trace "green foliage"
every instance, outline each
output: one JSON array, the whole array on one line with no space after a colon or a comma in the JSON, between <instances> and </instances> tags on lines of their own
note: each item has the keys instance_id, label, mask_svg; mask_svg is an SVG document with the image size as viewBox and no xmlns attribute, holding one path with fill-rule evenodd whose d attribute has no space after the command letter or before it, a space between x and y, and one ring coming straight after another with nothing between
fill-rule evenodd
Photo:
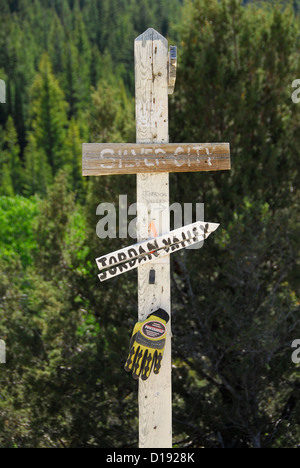
<instances>
[{"instance_id":1,"label":"green foliage","mask_svg":"<svg viewBox=\"0 0 300 468\"><path fill-rule=\"evenodd\" d=\"M37 215L37 200L33 198L26 198L18 196L12 197L5 197L3 195L0 199L0 256L3 261L10 262L17 258L21 261L24 268L32 263L32 256L37 247L36 240L34 236L34 222Z\"/></svg>"},{"instance_id":2,"label":"green foliage","mask_svg":"<svg viewBox=\"0 0 300 468\"><path fill-rule=\"evenodd\" d=\"M9 264L2 263L1 268L0 310L1 336L6 340L8 352L7 364L1 368L1 379L5 381L5 387L1 391L1 403L0 410L4 423L0 438L0 446L5 447L15 446L56 447L108 447L116 444L121 446L127 443L128 434L133 431L130 421L135 419L133 382L127 380L120 363L116 366L121 348L124 355L128 336L123 324L131 311L130 292L124 288L127 304L122 306L123 296L116 298L113 291L98 291L94 268L88 265L89 250L84 253L88 241L82 212L74 206L74 195L68 191L66 174L60 173L49 190L47 198L38 205L38 213L34 229L37 247L33 255L34 262L20 277L13 274L21 269L14 257ZM22 384L15 387L14 380L22 376ZM124 311L124 317L118 313L121 306ZM22 430L18 425L21 420L24 425ZM110 310L108 321L107 306ZM81 263L86 266L84 272Z\"/></svg>"},{"instance_id":3,"label":"green foliage","mask_svg":"<svg viewBox=\"0 0 300 468\"><path fill-rule=\"evenodd\" d=\"M8 196L21 193L22 184L21 181L21 162L19 157L20 149L17 140L17 135L13 120L11 116L8 117L3 144L3 148L0 155L0 165L1 169L0 184L0 195L8 195Z\"/></svg>"},{"instance_id":4,"label":"green foliage","mask_svg":"<svg viewBox=\"0 0 300 468\"><path fill-rule=\"evenodd\" d=\"M299 240L299 172L297 158L299 114L291 99L291 83L299 71L295 45L299 36L299 26L291 11L272 8L242 7L238 1L214 1L198 0L189 5L182 33L182 50L179 58L180 68L171 110L172 133L178 141L229 141L231 146L232 168L231 173L178 175L172 177L176 191L171 195L176 199L205 201L206 219L221 222L221 228L196 256L186 252L174 259L176 304L173 328L186 331L187 321L191 332L174 334L174 354L178 353L176 392L187 397L179 399L178 430L188 433L192 446L219 447L292 447L300 434L295 422L299 416L299 403L295 397L299 388L299 379L291 362L291 342L299 333L299 298L297 282L299 275ZM197 409L188 405L189 401L196 401Z\"/></svg>"},{"instance_id":5,"label":"green foliage","mask_svg":"<svg viewBox=\"0 0 300 468\"><path fill-rule=\"evenodd\" d=\"M47 192L47 188L53 180L52 171L50 165L47 160L47 156L43 148L38 148L37 142L34 134L28 134L28 143L26 147L24 156L25 162L25 166L23 176L23 191L26 196L37 194L41 196L45 196Z\"/></svg>"},{"instance_id":6,"label":"green foliage","mask_svg":"<svg viewBox=\"0 0 300 468\"><path fill-rule=\"evenodd\" d=\"M64 166L64 160L63 148L65 141L66 135L67 117L66 113L67 107L63 94L56 79L54 78L48 56L44 53L39 66L39 72L33 84L31 91L31 101L30 108L31 128L35 138L37 147L43 150L46 155L48 164L52 167L53 175Z\"/></svg>"},{"instance_id":7,"label":"green foliage","mask_svg":"<svg viewBox=\"0 0 300 468\"><path fill-rule=\"evenodd\" d=\"M133 100L127 96L124 86L120 82L118 87L114 88L105 80L98 81L97 89L94 89L92 95L92 109L90 115L90 126L91 136L93 141L104 142L133 141L135 137L134 106Z\"/></svg>"}]
</instances>

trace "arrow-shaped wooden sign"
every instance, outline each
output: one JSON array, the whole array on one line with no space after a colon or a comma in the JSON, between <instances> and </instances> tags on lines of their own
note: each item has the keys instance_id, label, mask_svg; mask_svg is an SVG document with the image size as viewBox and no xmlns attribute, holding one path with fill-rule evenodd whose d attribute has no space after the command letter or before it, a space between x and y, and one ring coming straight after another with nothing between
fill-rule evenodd
<instances>
[{"instance_id":1,"label":"arrow-shaped wooden sign","mask_svg":"<svg viewBox=\"0 0 300 468\"><path fill-rule=\"evenodd\" d=\"M138 267L142 264L154 262L160 258L204 240L219 227L219 224L213 223L208 223L199 221L174 230L166 234L150 239L138 243L98 258L96 260L98 267L101 272L98 276L100 281L104 281L128 271Z\"/></svg>"}]
</instances>

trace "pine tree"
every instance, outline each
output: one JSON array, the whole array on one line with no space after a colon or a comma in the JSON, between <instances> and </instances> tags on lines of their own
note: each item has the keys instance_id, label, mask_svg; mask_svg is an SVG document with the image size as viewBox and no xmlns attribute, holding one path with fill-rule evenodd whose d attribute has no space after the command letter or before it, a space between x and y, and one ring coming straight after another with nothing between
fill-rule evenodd
<instances>
[{"instance_id":1,"label":"pine tree","mask_svg":"<svg viewBox=\"0 0 300 468\"><path fill-rule=\"evenodd\" d=\"M38 147L36 140L32 132L28 134L28 143L25 150L25 166L23 179L24 193L27 197L38 193L41 197L45 197L47 193L47 189L53 178L51 168L47 160L47 156L42 147Z\"/></svg>"},{"instance_id":2,"label":"pine tree","mask_svg":"<svg viewBox=\"0 0 300 468\"><path fill-rule=\"evenodd\" d=\"M2 195L9 195L20 194L22 190L22 177L21 172L20 149L18 144L17 133L14 125L13 118L9 116L6 124L3 148L0 158L0 163L2 167L0 171L1 177L0 188Z\"/></svg>"},{"instance_id":3,"label":"pine tree","mask_svg":"<svg viewBox=\"0 0 300 468\"><path fill-rule=\"evenodd\" d=\"M97 88L93 90L92 97L92 103L90 115L90 129L93 141L105 142L112 141L133 141L135 132L134 119L134 109L133 100L129 98L122 83L118 82L118 89L116 89L116 83L113 78L111 83L105 79L99 81Z\"/></svg>"},{"instance_id":4,"label":"pine tree","mask_svg":"<svg viewBox=\"0 0 300 468\"><path fill-rule=\"evenodd\" d=\"M51 26L49 34L50 38L49 51L48 49L49 56L52 66L53 73L56 78L61 78L62 72L63 74L65 56L64 58L64 47L68 33L66 29L62 23L62 18L59 17L56 12L53 12Z\"/></svg>"},{"instance_id":5,"label":"pine tree","mask_svg":"<svg viewBox=\"0 0 300 468\"><path fill-rule=\"evenodd\" d=\"M52 169L52 175L56 174L58 170L64 166L65 162L65 143L67 124L67 104L62 91L57 80L52 73L52 68L47 54L44 53L40 62L39 71L33 84L31 91L30 111L31 127L38 148L42 150L46 155L48 163Z\"/></svg>"},{"instance_id":6,"label":"pine tree","mask_svg":"<svg viewBox=\"0 0 300 468\"><path fill-rule=\"evenodd\" d=\"M2 159L2 154L1 157L2 161L0 161L1 166L0 187L0 195L3 196L12 196L14 195L13 184L10 171L9 164Z\"/></svg>"},{"instance_id":7,"label":"pine tree","mask_svg":"<svg viewBox=\"0 0 300 468\"><path fill-rule=\"evenodd\" d=\"M65 166L66 173L69 174L69 178L72 189L75 191L76 195L80 200L84 199L86 184L86 180L82 176L82 141L79 126L75 119L71 119L68 130L67 134L66 147L66 160L67 162Z\"/></svg>"}]
</instances>

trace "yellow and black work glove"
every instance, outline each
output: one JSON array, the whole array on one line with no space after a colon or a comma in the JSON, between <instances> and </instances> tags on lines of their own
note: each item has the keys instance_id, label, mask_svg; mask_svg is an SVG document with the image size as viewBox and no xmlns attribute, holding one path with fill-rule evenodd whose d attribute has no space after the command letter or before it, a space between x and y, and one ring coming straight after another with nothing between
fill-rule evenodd
<instances>
[{"instance_id":1,"label":"yellow and black work glove","mask_svg":"<svg viewBox=\"0 0 300 468\"><path fill-rule=\"evenodd\" d=\"M141 376L142 380L146 380L150 374L153 367L153 373L158 374L161 367L161 363L164 351L166 339L166 325L169 320L169 314L161 308L151 313L144 322L136 322L132 335L129 348L130 348L129 355L125 365L125 370L128 372L132 371L133 378L137 379Z\"/></svg>"}]
</instances>

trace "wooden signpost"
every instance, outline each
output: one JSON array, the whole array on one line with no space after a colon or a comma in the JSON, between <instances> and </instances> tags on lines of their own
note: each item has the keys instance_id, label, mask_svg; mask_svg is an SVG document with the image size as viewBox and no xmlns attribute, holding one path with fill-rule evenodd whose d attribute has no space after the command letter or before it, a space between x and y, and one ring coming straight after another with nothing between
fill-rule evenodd
<instances>
[{"instance_id":1,"label":"wooden signpost","mask_svg":"<svg viewBox=\"0 0 300 468\"><path fill-rule=\"evenodd\" d=\"M119 250L96 259L99 270L103 272L99 276L100 281L104 281L118 275L131 270L147 263L157 263L158 259L166 256L175 251L177 251L202 241L206 239L212 232L218 228L219 224L199 222L171 231L164 235L143 241L134 245Z\"/></svg>"},{"instance_id":2,"label":"wooden signpost","mask_svg":"<svg viewBox=\"0 0 300 468\"><path fill-rule=\"evenodd\" d=\"M99 279L103 281L134 268L138 267L138 321L144 321L149 314L160 307L168 312L171 318L170 269L170 253L204 239L217 228L219 224L198 222L170 232L169 199L169 172L230 170L230 152L228 143L207 143L169 144L168 127L168 94L173 94L176 77L177 56L176 47L171 46L169 51L167 40L151 27L138 37L134 42L135 65L136 131L136 144L83 143L83 176L92 176L137 173L137 231L138 243L107 255L97 258L97 264L100 270ZM167 338L160 373L151 375L146 381L139 380L139 448L172 448L171 347L171 319L167 324ZM154 211L151 208L154 204L160 208ZM147 209L140 209L141 205Z\"/></svg>"}]
</instances>

